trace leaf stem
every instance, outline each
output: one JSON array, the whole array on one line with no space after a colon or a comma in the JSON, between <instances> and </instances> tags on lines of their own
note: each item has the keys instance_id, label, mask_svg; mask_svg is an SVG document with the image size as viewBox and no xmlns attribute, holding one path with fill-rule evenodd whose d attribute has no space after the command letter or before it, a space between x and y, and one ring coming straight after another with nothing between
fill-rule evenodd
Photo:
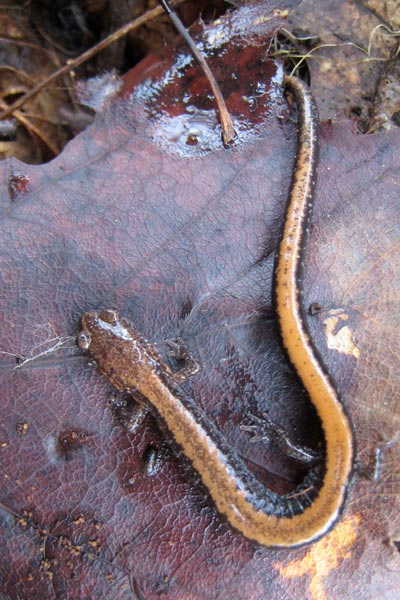
<instances>
[{"instance_id":1,"label":"leaf stem","mask_svg":"<svg viewBox=\"0 0 400 600\"><path fill-rule=\"evenodd\" d=\"M225 146L227 146L232 142L236 135L231 118L227 109L226 104L219 87L205 59L199 50L183 24L175 12L171 7L168 0L159 0L165 11L168 15L176 28L185 40L202 69L209 83L215 97L220 117L222 132L222 139Z\"/></svg>"}]
</instances>

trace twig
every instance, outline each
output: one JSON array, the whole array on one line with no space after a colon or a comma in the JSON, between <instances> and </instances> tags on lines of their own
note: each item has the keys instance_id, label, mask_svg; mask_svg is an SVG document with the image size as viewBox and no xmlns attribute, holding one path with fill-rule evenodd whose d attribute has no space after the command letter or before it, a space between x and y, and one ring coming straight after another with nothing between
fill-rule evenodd
<instances>
[{"instance_id":1,"label":"twig","mask_svg":"<svg viewBox=\"0 0 400 600\"><path fill-rule=\"evenodd\" d=\"M14 110L14 116L26 129L29 133L37 136L41 141L50 151L55 157L58 153L58 149L52 142L44 132L33 124L29 119L28 115L18 110ZM4 107L6 103L0 99L0 108Z\"/></svg>"},{"instance_id":2,"label":"twig","mask_svg":"<svg viewBox=\"0 0 400 600\"><path fill-rule=\"evenodd\" d=\"M172 9L167 0L160 0L160 2L173 23L188 45L196 59L200 65L210 85L216 100L217 105L220 116L222 131L222 139L225 146L227 146L232 142L236 135L231 118L228 111L223 97L219 87L205 59L190 36L187 30L173 9Z\"/></svg>"},{"instance_id":3,"label":"twig","mask_svg":"<svg viewBox=\"0 0 400 600\"><path fill-rule=\"evenodd\" d=\"M93 56L130 32L138 28L146 22L163 14L164 10L161 6L148 11L136 19L128 23L85 52L75 59L67 61L67 63L38 84L12 104L0 113L0 119L4 119L10 116L14 111L22 106L26 101L34 96L51 82L58 78L62 75L76 68L83 63L93 57ZM178 5L185 0L173 0L173 4Z\"/></svg>"}]
</instances>

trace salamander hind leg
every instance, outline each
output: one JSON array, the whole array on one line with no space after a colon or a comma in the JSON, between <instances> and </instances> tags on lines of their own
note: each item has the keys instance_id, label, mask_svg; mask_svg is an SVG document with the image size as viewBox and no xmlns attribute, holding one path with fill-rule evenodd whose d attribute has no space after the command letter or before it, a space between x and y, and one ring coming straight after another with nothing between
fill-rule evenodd
<instances>
[{"instance_id":1,"label":"salamander hind leg","mask_svg":"<svg viewBox=\"0 0 400 600\"><path fill-rule=\"evenodd\" d=\"M253 437L250 439L251 443L256 443L264 440L269 441L279 447L282 452L289 457L299 462L306 464L313 464L318 462L323 458L319 453L309 448L297 444L292 441L284 429L279 426L271 420L267 413L263 413L263 420L254 415L248 415L253 425L242 425L241 429L252 433Z\"/></svg>"}]
</instances>

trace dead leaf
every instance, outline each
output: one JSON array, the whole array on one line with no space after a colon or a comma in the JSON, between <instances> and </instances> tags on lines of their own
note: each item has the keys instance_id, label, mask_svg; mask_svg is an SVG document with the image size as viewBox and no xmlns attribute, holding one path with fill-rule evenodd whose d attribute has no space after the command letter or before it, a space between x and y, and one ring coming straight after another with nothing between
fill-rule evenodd
<instances>
[{"instance_id":1,"label":"dead leaf","mask_svg":"<svg viewBox=\"0 0 400 600\"><path fill-rule=\"evenodd\" d=\"M382 2L378 0L370 0L366 3L355 3L343 0L334 3L324 0L316 3L312 0L303 0L290 15L288 27L298 39L299 53L306 58L315 92L320 99L319 107L322 119L357 118L360 130L369 132L398 126L398 118L397 114L400 109L398 87L398 63L395 59L399 52L399 34L400 14L396 2Z\"/></svg>"},{"instance_id":2,"label":"dead leaf","mask_svg":"<svg viewBox=\"0 0 400 600\"><path fill-rule=\"evenodd\" d=\"M39 80L43 79L59 66L58 59L54 47L46 43L32 24L30 11L25 11L16 6L0 14L0 36L7 42L2 44L1 77L0 90L1 94L0 111L4 110L16 99L32 88ZM57 154L68 139L68 133L59 113L60 104L72 111L71 100L66 90L70 82L70 77L66 76L62 80L47 86L40 95L27 102L23 110L16 111L14 115L16 124L16 139L12 142L0 140L0 158L15 155L22 160L33 163L37 163L48 160Z\"/></svg>"},{"instance_id":3,"label":"dead leaf","mask_svg":"<svg viewBox=\"0 0 400 600\"><path fill-rule=\"evenodd\" d=\"M399 488L398 483L399 443L383 448L379 481L357 479L345 518L330 535L311 547L274 552L251 544L225 524L191 470L166 442L150 415L138 428L133 400L116 394L73 345L80 315L89 309L115 307L164 350L163 340L180 336L202 363L202 372L184 387L213 420L261 479L279 490L290 490L302 474L298 466L272 446L250 444L248 434L239 430L250 414L266 412L298 442L316 446L321 437L317 421L281 350L273 318L271 288L273 262L293 166L297 133L281 91L282 68L266 58L269 37L280 20L262 21L256 8L246 7L212 27L205 27L204 48L214 52L210 60L240 134L229 150L222 148L218 120L201 73L183 47L163 65L151 64L139 84L133 77L88 130L74 139L56 160L37 168L12 160L1 163L0 348L2 414L0 424L1 490L1 592L9 597L50 598L104 597L109 598L269 598L313 599L392 598L399 584ZM310 319L310 329L354 419L360 460L373 467L376 451L399 430L398 397L398 244L399 132L362 137L347 123L323 126L317 201L306 259L304 306L317 302L323 309ZM346 326L360 355L327 349L328 338ZM340 313L335 328L324 331L325 320ZM61 336L67 344L47 354ZM38 356L19 369L16 360Z\"/></svg>"}]
</instances>

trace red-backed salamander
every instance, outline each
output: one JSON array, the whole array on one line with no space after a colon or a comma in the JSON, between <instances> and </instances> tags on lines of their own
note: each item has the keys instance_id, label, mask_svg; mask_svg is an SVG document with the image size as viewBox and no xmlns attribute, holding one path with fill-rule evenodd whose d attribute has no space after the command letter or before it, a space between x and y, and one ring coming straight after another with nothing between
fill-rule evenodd
<instances>
[{"instance_id":1,"label":"red-backed salamander","mask_svg":"<svg viewBox=\"0 0 400 600\"><path fill-rule=\"evenodd\" d=\"M299 546L316 541L333 527L342 513L352 478L354 458L354 439L352 427L345 409L322 361L309 336L302 303L301 269L313 205L318 153L319 120L317 109L309 89L297 78L286 76L285 89L293 95L298 109L299 139L285 221L275 266L275 296L276 310L283 346L320 419L325 441L325 462L318 486L311 472L298 487L289 494L280 495L262 485L249 470L216 428L190 398L181 393L175 385L180 382L163 362L157 351L132 325L113 310L86 313L82 316L78 344L96 362L99 369L118 390L137 392L144 396L156 416L190 461L208 490L219 512L224 515L231 526L247 538L267 547L286 548Z\"/></svg>"}]
</instances>

